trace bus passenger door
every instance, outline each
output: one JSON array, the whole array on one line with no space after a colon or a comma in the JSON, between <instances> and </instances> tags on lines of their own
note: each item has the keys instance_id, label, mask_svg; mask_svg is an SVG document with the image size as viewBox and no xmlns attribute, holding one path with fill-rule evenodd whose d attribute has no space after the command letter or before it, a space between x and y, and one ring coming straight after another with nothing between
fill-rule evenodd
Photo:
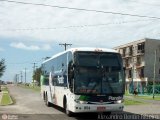
<instances>
[{"instance_id":1,"label":"bus passenger door","mask_svg":"<svg viewBox=\"0 0 160 120\"><path fill-rule=\"evenodd\" d=\"M51 103L54 103L55 105L55 82L53 78L52 72L50 72L49 81L49 87L51 99Z\"/></svg>"}]
</instances>

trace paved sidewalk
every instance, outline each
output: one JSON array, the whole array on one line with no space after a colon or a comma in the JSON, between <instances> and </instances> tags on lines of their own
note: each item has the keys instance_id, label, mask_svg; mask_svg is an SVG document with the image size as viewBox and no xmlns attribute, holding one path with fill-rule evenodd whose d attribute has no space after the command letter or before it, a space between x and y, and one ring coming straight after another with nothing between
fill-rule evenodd
<instances>
[{"instance_id":1,"label":"paved sidewalk","mask_svg":"<svg viewBox=\"0 0 160 120\"><path fill-rule=\"evenodd\" d=\"M124 107L124 112L127 112L137 114L153 114L154 115L155 114L160 115L160 108L159 110L160 106L159 104L141 104L139 105L128 105Z\"/></svg>"},{"instance_id":2,"label":"paved sidewalk","mask_svg":"<svg viewBox=\"0 0 160 120\"><path fill-rule=\"evenodd\" d=\"M159 101L157 100L148 100L141 98L137 98L139 97L132 95L134 96L125 96L125 98L141 102L145 103L146 104L134 105L127 105L124 107L124 111L137 114L154 114L152 115L156 114L159 115L160 113L160 108L159 110L160 106L160 99Z\"/></svg>"}]
</instances>

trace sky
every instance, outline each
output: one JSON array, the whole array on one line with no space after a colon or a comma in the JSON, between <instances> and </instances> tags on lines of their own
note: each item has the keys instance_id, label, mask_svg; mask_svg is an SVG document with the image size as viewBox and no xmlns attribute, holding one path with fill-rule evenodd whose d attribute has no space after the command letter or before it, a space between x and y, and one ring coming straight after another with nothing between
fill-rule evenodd
<instances>
[{"instance_id":1,"label":"sky","mask_svg":"<svg viewBox=\"0 0 160 120\"><path fill-rule=\"evenodd\" d=\"M24 71L26 67L27 82L32 82L33 63L36 63L36 67L40 67L42 62L46 56L48 57L60 52L64 51L64 47L59 45L61 43L68 43L73 45L70 47L95 47L112 48L135 40L139 40L145 38L160 39L160 9L159 11L160 4L160 0L92 0L11 0L13 1L5 0L0 0L0 59L4 58L6 66L6 71L0 79L6 81L10 81L14 80L16 74L20 74L22 70L22 79L24 82Z\"/></svg>"}]
</instances>

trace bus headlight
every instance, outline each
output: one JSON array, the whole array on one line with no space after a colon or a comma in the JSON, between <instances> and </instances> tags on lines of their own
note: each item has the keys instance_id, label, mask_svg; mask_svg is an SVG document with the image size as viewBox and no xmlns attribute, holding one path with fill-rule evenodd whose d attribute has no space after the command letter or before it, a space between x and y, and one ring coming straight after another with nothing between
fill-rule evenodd
<instances>
[{"instance_id":1,"label":"bus headlight","mask_svg":"<svg viewBox=\"0 0 160 120\"><path fill-rule=\"evenodd\" d=\"M75 102L81 104L87 104L89 102L85 101L77 100L76 98Z\"/></svg>"},{"instance_id":2,"label":"bus headlight","mask_svg":"<svg viewBox=\"0 0 160 120\"><path fill-rule=\"evenodd\" d=\"M124 100L119 100L114 102L115 104L119 104L124 102Z\"/></svg>"}]
</instances>

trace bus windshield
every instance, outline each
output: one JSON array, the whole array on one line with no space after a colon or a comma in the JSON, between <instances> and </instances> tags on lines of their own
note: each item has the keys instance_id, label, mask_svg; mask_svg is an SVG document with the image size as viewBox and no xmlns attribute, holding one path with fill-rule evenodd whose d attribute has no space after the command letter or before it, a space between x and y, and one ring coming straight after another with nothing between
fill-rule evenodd
<instances>
[{"instance_id":1,"label":"bus windshield","mask_svg":"<svg viewBox=\"0 0 160 120\"><path fill-rule=\"evenodd\" d=\"M75 80L74 85L75 93L80 94L97 94L101 95L110 94L116 93L114 94L122 94L124 91L124 76L122 64L122 61L119 54L115 53L105 53L99 52L95 53L91 52L77 52L75 55L75 66L76 64L75 73Z\"/></svg>"}]
</instances>

